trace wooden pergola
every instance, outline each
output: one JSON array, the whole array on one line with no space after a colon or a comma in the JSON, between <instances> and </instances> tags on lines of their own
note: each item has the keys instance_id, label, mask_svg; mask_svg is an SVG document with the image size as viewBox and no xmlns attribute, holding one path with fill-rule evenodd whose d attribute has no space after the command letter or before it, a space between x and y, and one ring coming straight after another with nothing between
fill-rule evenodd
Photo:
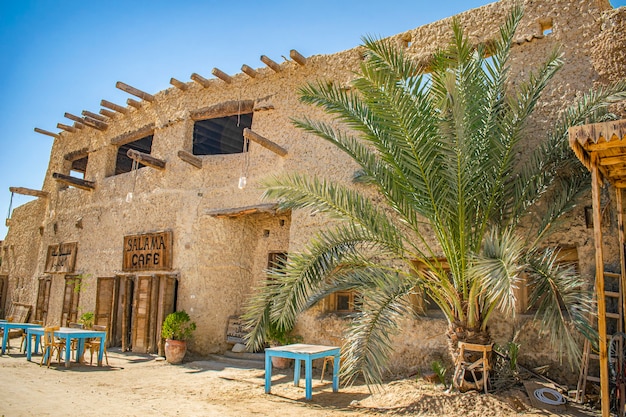
<instances>
[{"instance_id":1,"label":"wooden pergola","mask_svg":"<svg viewBox=\"0 0 626 417\"><path fill-rule=\"evenodd\" d=\"M604 260L602 242L602 234L600 196L602 184L606 181L616 190L616 198L620 255L620 270L622 291L626 288L624 234L623 201L622 191L626 188L626 118L618 121L605 122L573 127L569 128L569 143L579 160L590 170L592 178L593 221L594 229L596 273L595 286L597 296L600 374L602 417L610 416L608 362L607 347ZM626 311L626 297L622 297L622 312Z\"/></svg>"}]
</instances>

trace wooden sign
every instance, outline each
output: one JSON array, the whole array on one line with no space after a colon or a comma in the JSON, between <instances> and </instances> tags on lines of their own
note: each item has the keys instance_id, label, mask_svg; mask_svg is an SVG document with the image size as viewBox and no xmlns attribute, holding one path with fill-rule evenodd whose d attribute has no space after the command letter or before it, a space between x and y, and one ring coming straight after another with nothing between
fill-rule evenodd
<instances>
[{"instance_id":1,"label":"wooden sign","mask_svg":"<svg viewBox=\"0 0 626 417\"><path fill-rule=\"evenodd\" d=\"M169 270L172 268L172 253L173 239L171 230L163 232L135 235L125 236L123 244L123 271Z\"/></svg>"},{"instance_id":2,"label":"wooden sign","mask_svg":"<svg viewBox=\"0 0 626 417\"><path fill-rule=\"evenodd\" d=\"M74 272L77 248L77 242L71 243L64 243L48 246L45 270L46 273L70 273Z\"/></svg>"},{"instance_id":3,"label":"wooden sign","mask_svg":"<svg viewBox=\"0 0 626 417\"><path fill-rule=\"evenodd\" d=\"M244 338L247 333L245 330L244 323L239 317L234 316L228 319L227 338L227 343L231 343L234 344L238 343L245 344L245 340Z\"/></svg>"}]
</instances>

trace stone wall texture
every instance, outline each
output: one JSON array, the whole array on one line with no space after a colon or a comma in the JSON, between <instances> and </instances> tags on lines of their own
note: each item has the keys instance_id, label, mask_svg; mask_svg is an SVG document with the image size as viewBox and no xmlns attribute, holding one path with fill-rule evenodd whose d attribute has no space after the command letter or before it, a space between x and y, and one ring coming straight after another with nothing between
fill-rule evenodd
<instances>
[{"instance_id":1,"label":"stone wall texture","mask_svg":"<svg viewBox=\"0 0 626 417\"><path fill-rule=\"evenodd\" d=\"M186 310L198 325L190 349L200 354L223 352L232 346L225 341L228 317L240 314L255 285L264 282L268 252L299 251L314 233L332 222L328 219L305 211L273 214L264 213L225 218L211 216L214 211L265 204L259 182L269 176L297 172L318 175L349 183L356 168L348 158L324 141L294 128L290 119L304 116L329 121L328 116L298 101L298 87L324 78L348 86L361 60L360 47L334 54L310 56L304 66L292 61L282 62L279 73L262 66L254 79L243 73L234 75L231 83L212 78L207 89L195 82L188 82L186 91L174 87L155 93L155 100L109 118L106 131L85 128L73 133L64 132L54 142L42 189L51 195L15 208L2 249L0 276L9 276L9 296L6 301L36 304L39 278L52 276L47 320L60 323L65 274L49 274L44 271L48 246L77 241L76 274L83 274L84 284L80 292L79 313L96 309L97 278L129 275L122 270L123 236L162 231L173 231L173 268L168 272L178 278L177 308ZM566 63L543 96L527 133L529 149L541 141L561 110L583 92L602 83L623 79L626 74L623 63L626 49L626 8L612 10L607 0L525 0L525 16L518 31L510 66L515 80L525 78L555 47L561 47ZM248 154L201 156L203 165L200 170L177 157L180 150L191 152L194 122L190 116L193 111L233 100L254 100L252 130L288 150L284 158L252 142ZM447 360L444 319L434 315L405 320L390 366L390 373L407 373L428 369L433 359ZM555 364L552 376L572 381L578 372L559 366L557 358L546 346L545 337L526 331L528 316L521 314L514 319L494 324L492 331L498 343L506 343L518 332L523 362L535 364ZM166 162L166 170L147 168L113 176L117 148L110 140L154 123L154 137L151 155ZM582 205L571 214L561 234L554 235L554 244L577 247L580 270L592 283L594 270L594 249L592 229L587 229ZM391 37L419 60L424 60L450 40L451 19L445 19ZM487 42L494 36L514 2L503 0L456 16L474 43ZM297 330L310 343L339 343L347 320L318 306L301 318ZM51 177L54 172L69 174L70 164L65 156L80 152L89 156L85 179L96 183L93 191L64 186ZM610 212L605 244L613 263L619 265L615 232L615 209ZM245 171L248 186L238 189L238 179ZM149 271L130 275L149 275L161 272Z\"/></svg>"}]
</instances>

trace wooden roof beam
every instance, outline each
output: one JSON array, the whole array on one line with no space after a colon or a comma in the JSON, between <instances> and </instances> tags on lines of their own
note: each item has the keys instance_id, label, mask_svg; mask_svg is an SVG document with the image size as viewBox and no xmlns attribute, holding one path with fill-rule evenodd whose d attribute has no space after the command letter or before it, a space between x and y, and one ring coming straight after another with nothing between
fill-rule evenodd
<instances>
[{"instance_id":1,"label":"wooden roof beam","mask_svg":"<svg viewBox=\"0 0 626 417\"><path fill-rule=\"evenodd\" d=\"M291 48L290 53L290 57L296 62L300 65L303 66L307 63L307 58L300 54L297 50Z\"/></svg>"},{"instance_id":2,"label":"wooden roof beam","mask_svg":"<svg viewBox=\"0 0 626 417\"><path fill-rule=\"evenodd\" d=\"M41 134L53 137L54 138L60 138L60 135L49 131L38 128L34 128L34 131Z\"/></svg>"},{"instance_id":3,"label":"wooden roof beam","mask_svg":"<svg viewBox=\"0 0 626 417\"><path fill-rule=\"evenodd\" d=\"M280 72L281 70L280 66L274 61L265 55L262 55L260 58L261 61L269 67L276 72Z\"/></svg>"},{"instance_id":4,"label":"wooden roof beam","mask_svg":"<svg viewBox=\"0 0 626 417\"><path fill-rule=\"evenodd\" d=\"M144 165L160 170L164 170L166 166L166 162L157 158L153 157L150 155L130 148L127 152L127 156L132 159Z\"/></svg>"},{"instance_id":5,"label":"wooden roof beam","mask_svg":"<svg viewBox=\"0 0 626 417\"><path fill-rule=\"evenodd\" d=\"M53 173L52 175L54 179L61 183L85 190L90 191L95 188L95 182L85 180L69 176L64 174L58 173Z\"/></svg>"},{"instance_id":6,"label":"wooden roof beam","mask_svg":"<svg viewBox=\"0 0 626 417\"><path fill-rule=\"evenodd\" d=\"M225 82L229 84L232 83L232 77L224 72L217 68L213 68L212 70L212 74L216 77L219 78Z\"/></svg>"},{"instance_id":7,"label":"wooden roof beam","mask_svg":"<svg viewBox=\"0 0 626 417\"><path fill-rule=\"evenodd\" d=\"M74 128L74 127L59 123L57 123L57 128L64 130L71 133L74 133L78 130Z\"/></svg>"},{"instance_id":8,"label":"wooden roof beam","mask_svg":"<svg viewBox=\"0 0 626 417\"><path fill-rule=\"evenodd\" d=\"M45 191L37 190L21 187L9 187L9 191L13 193L30 196L43 198L47 198L49 197L49 193Z\"/></svg>"},{"instance_id":9,"label":"wooden roof beam","mask_svg":"<svg viewBox=\"0 0 626 417\"><path fill-rule=\"evenodd\" d=\"M255 142L269 150L283 157L287 155L287 150L282 147L274 142L256 133L248 128L244 128L243 134L244 138L251 140Z\"/></svg>"},{"instance_id":10,"label":"wooden roof beam","mask_svg":"<svg viewBox=\"0 0 626 417\"><path fill-rule=\"evenodd\" d=\"M256 70L245 64L241 67L242 72L243 72L252 78L253 78L257 77L258 73Z\"/></svg>"},{"instance_id":11,"label":"wooden roof beam","mask_svg":"<svg viewBox=\"0 0 626 417\"><path fill-rule=\"evenodd\" d=\"M180 159L199 169L201 169L202 168L203 160L189 152L183 150L179 150L177 154Z\"/></svg>"},{"instance_id":12,"label":"wooden roof beam","mask_svg":"<svg viewBox=\"0 0 626 417\"><path fill-rule=\"evenodd\" d=\"M126 108L106 100L101 100L100 105L102 106L110 109L123 114L128 114L129 110Z\"/></svg>"},{"instance_id":13,"label":"wooden roof beam","mask_svg":"<svg viewBox=\"0 0 626 417\"><path fill-rule=\"evenodd\" d=\"M188 89L188 85L187 84L172 77L170 80L170 84L179 89L183 91L187 90Z\"/></svg>"},{"instance_id":14,"label":"wooden roof beam","mask_svg":"<svg viewBox=\"0 0 626 417\"><path fill-rule=\"evenodd\" d=\"M94 113L86 110L84 110L80 113L84 116L89 117L96 120L104 122L108 121L107 120L107 118L99 114Z\"/></svg>"},{"instance_id":15,"label":"wooden roof beam","mask_svg":"<svg viewBox=\"0 0 626 417\"><path fill-rule=\"evenodd\" d=\"M116 82L116 88L135 96L141 99L149 102L153 102L155 98L150 94L133 87L120 81Z\"/></svg>"},{"instance_id":16,"label":"wooden roof beam","mask_svg":"<svg viewBox=\"0 0 626 417\"><path fill-rule=\"evenodd\" d=\"M107 124L99 120L94 119L90 117L86 117L82 118L66 112L63 116L67 118L74 121L102 131L108 128Z\"/></svg>"},{"instance_id":17,"label":"wooden roof beam","mask_svg":"<svg viewBox=\"0 0 626 417\"><path fill-rule=\"evenodd\" d=\"M107 109L101 109L99 110L100 114L101 114L109 118L114 118L116 115L116 113Z\"/></svg>"},{"instance_id":18,"label":"wooden roof beam","mask_svg":"<svg viewBox=\"0 0 626 417\"><path fill-rule=\"evenodd\" d=\"M204 87L205 88L209 87L210 83L211 82L207 79L196 73L192 73L190 77L192 80L198 83Z\"/></svg>"},{"instance_id":19,"label":"wooden roof beam","mask_svg":"<svg viewBox=\"0 0 626 417\"><path fill-rule=\"evenodd\" d=\"M139 109L142 107L142 103L139 101L129 98L127 99L127 104L137 109Z\"/></svg>"}]
</instances>

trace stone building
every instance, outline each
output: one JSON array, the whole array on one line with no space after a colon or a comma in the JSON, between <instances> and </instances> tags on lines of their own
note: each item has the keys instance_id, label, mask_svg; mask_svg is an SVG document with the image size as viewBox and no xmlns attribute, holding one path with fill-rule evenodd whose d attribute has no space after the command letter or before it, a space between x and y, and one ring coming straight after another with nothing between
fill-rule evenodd
<instances>
[{"instance_id":1,"label":"stone building","mask_svg":"<svg viewBox=\"0 0 626 417\"><path fill-rule=\"evenodd\" d=\"M291 251L298 251L313 234L331 220L305 212L277 212L273 202L262 201L258 181L268 176L301 171L350 183L356 166L328 143L294 128L290 119L304 115L325 120L326 115L299 102L297 88L308 82L329 78L348 88L362 58L359 46L336 54L304 57L292 50L291 60L278 64L265 57L261 68L242 67L242 73L230 76L214 70L211 80L193 73L191 82L172 81L172 88L151 95L121 83L117 85L133 96L124 107L103 101L100 113L84 112L82 116L65 115L78 123L58 133L42 132L55 137L46 176L35 200L16 208L8 222L9 230L0 251L0 307L7 309L13 301L33 305L32 318L58 324L76 320L85 311L95 311L97 323L109 325L112 345L143 352L158 352L160 322L172 309L186 309L198 326L190 348L200 354L223 352L231 346L227 334L229 319L239 315L254 286L265 279L265 269ZM598 84L625 78L626 9L612 9L608 0L526 0L524 17L512 52L512 73L523 78L559 44L567 61L544 95L528 132L529 148L542 139L560 111L582 92ZM420 318L406 320L404 336L397 341L393 372L428 367L432 360L445 357L445 321L433 311ZM299 320L298 330L307 342L338 343L346 312L352 308L351 293L335 295ZM582 205L569 217L567 228L554 243L562 246L589 281L593 280L593 236L585 221L585 209ZM419 60L425 60L450 40L451 19L445 19L391 37ZM487 42L494 37L514 2L504 0L457 15L473 43ZM521 331L522 355L540 364L556 359L549 349L540 349L544 341ZM530 326L522 313L516 321L495 323L491 331L500 342L511 340L515 331ZM608 233L608 247L616 236ZM35 190L14 189L28 194Z\"/></svg>"}]
</instances>

